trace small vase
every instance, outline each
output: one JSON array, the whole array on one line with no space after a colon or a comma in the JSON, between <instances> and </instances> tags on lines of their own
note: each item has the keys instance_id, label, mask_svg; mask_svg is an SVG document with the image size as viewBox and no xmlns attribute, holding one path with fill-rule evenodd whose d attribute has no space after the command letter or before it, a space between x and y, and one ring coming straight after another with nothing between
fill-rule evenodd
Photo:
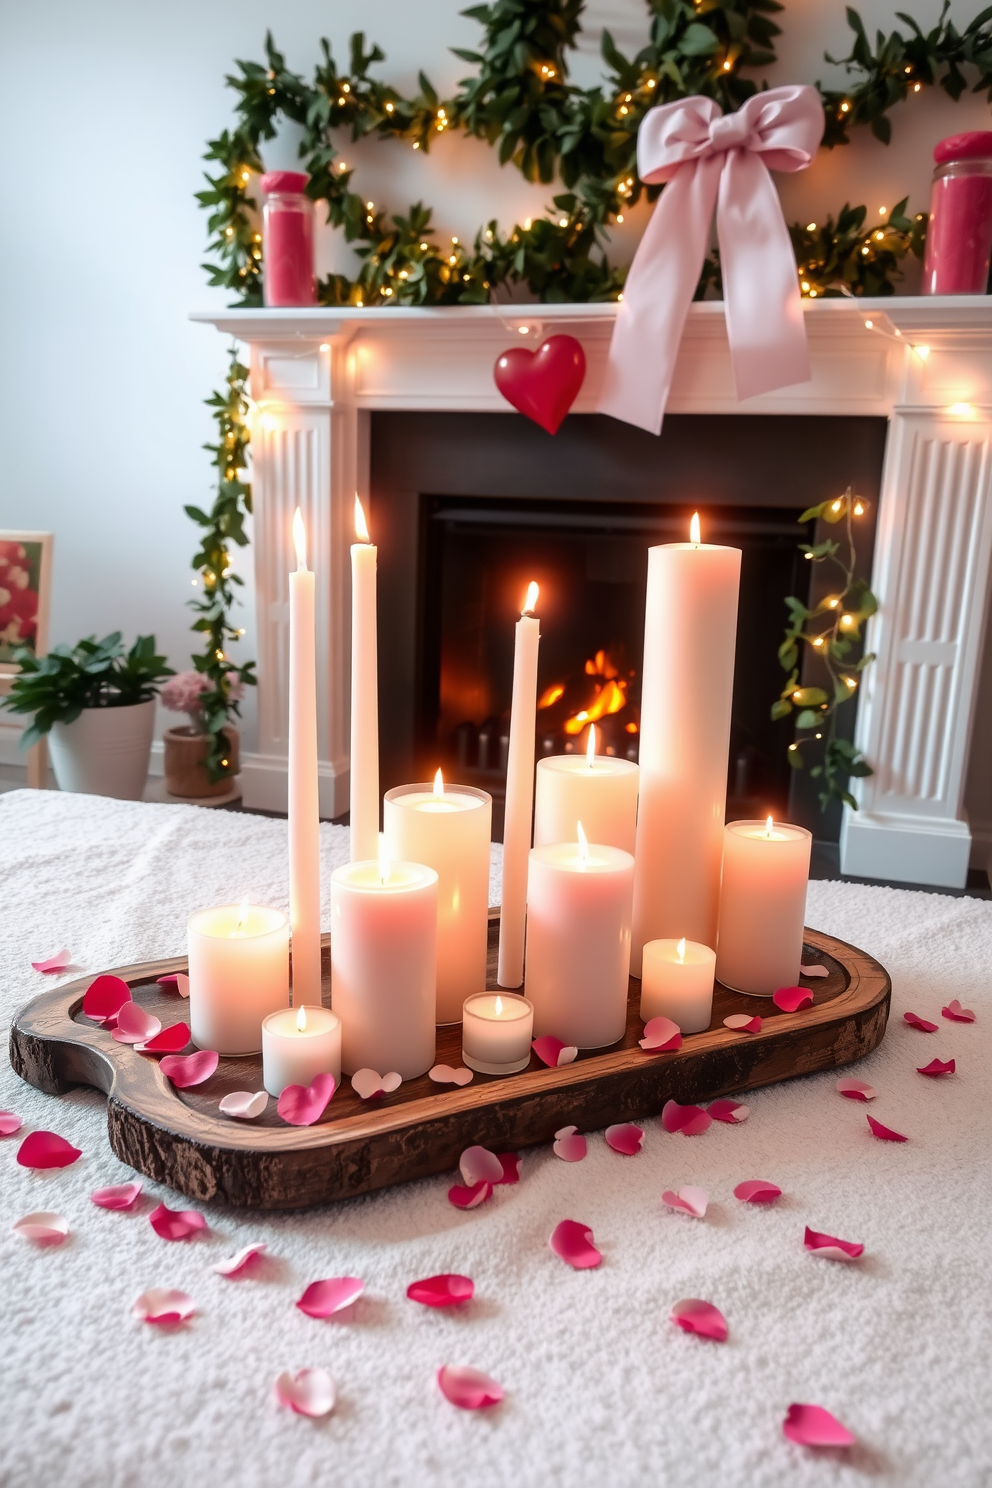
<instances>
[{"instance_id":1,"label":"small vase","mask_svg":"<svg viewBox=\"0 0 992 1488\"><path fill-rule=\"evenodd\" d=\"M187 726L167 729L163 736L165 785L170 795L191 799L202 799L224 795L230 792L239 767L239 731L234 725L227 725L222 733L229 750L227 757L231 766L230 773L212 783L207 774L206 761L210 737Z\"/></svg>"},{"instance_id":2,"label":"small vase","mask_svg":"<svg viewBox=\"0 0 992 1488\"><path fill-rule=\"evenodd\" d=\"M127 800L141 800L145 788L155 716L156 699L152 698L138 704L85 708L73 723L55 723L49 734L51 761L60 791L92 794Z\"/></svg>"}]
</instances>

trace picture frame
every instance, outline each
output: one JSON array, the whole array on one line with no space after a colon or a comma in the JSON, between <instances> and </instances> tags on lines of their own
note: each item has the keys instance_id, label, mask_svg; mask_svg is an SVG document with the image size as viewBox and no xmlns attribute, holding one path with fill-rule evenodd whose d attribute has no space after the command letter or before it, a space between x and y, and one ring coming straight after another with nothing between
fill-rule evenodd
<instances>
[{"instance_id":1,"label":"picture frame","mask_svg":"<svg viewBox=\"0 0 992 1488\"><path fill-rule=\"evenodd\" d=\"M17 675L19 668L13 654L22 647L28 647L37 657L47 654L54 533L0 528L0 677Z\"/></svg>"}]
</instances>

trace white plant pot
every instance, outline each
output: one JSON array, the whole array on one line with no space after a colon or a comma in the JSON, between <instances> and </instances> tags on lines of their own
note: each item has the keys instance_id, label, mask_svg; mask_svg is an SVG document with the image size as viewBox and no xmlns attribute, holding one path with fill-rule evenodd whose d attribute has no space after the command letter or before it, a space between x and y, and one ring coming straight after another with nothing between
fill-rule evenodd
<instances>
[{"instance_id":1,"label":"white plant pot","mask_svg":"<svg viewBox=\"0 0 992 1488\"><path fill-rule=\"evenodd\" d=\"M141 800L146 782L155 720L156 698L132 705L88 708L71 724L54 723L49 735L50 756L59 789L65 792L92 794L130 800Z\"/></svg>"}]
</instances>

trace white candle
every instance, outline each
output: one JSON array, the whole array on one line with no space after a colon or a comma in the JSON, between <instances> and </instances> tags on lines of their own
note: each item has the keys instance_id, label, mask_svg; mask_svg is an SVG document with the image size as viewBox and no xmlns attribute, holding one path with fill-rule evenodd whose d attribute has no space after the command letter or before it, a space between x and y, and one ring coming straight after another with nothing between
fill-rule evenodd
<instances>
[{"instance_id":1,"label":"white candle","mask_svg":"<svg viewBox=\"0 0 992 1488\"><path fill-rule=\"evenodd\" d=\"M289 927L286 915L274 909L244 904L202 909L189 918L187 929L189 985L189 1011L192 1039L197 1046L227 1056L257 1053L262 1046L261 1025L265 1016L289 1004Z\"/></svg>"},{"instance_id":2,"label":"white candle","mask_svg":"<svg viewBox=\"0 0 992 1488\"><path fill-rule=\"evenodd\" d=\"M524 974L524 947L527 898L528 860L531 843L534 779L539 621L530 614L538 600L538 584L531 582L516 628L503 840L502 894L497 979L502 987L520 987Z\"/></svg>"},{"instance_id":3,"label":"white candle","mask_svg":"<svg viewBox=\"0 0 992 1488\"><path fill-rule=\"evenodd\" d=\"M676 941L669 939L657 939L644 944L643 953L640 1016L646 1022L655 1017L664 1016L672 1020L684 1035L700 1032L708 1028L712 1015L716 955L711 947L683 939Z\"/></svg>"},{"instance_id":4,"label":"white candle","mask_svg":"<svg viewBox=\"0 0 992 1488\"><path fill-rule=\"evenodd\" d=\"M725 811L741 553L739 549L701 544L696 515L690 543L662 545L649 549L639 755L640 783L636 845L632 974L641 975L641 949L648 940L684 936L712 947L716 944L722 840Z\"/></svg>"},{"instance_id":5,"label":"white candle","mask_svg":"<svg viewBox=\"0 0 992 1488\"><path fill-rule=\"evenodd\" d=\"M638 767L634 762L595 754L596 728L591 724L586 755L548 756L537 763L534 823L534 846L575 840L577 824L581 819L589 840L634 852L638 793Z\"/></svg>"},{"instance_id":6,"label":"white candle","mask_svg":"<svg viewBox=\"0 0 992 1488\"><path fill-rule=\"evenodd\" d=\"M435 1058L435 987L437 927L437 873L420 863L383 861L356 863L337 869L332 876L331 992L333 1008L342 1021L342 1067L349 1075L366 1066L384 1074L397 1071L405 1081L427 1072Z\"/></svg>"},{"instance_id":7,"label":"white candle","mask_svg":"<svg viewBox=\"0 0 992 1488\"><path fill-rule=\"evenodd\" d=\"M534 1005L534 1031L538 1036L549 1034L581 1049L605 1047L622 1037L626 1027L634 860L628 852L609 846L586 843L579 823L579 841L534 848L531 853L528 892L526 996Z\"/></svg>"},{"instance_id":8,"label":"white candle","mask_svg":"<svg viewBox=\"0 0 992 1488\"><path fill-rule=\"evenodd\" d=\"M770 816L766 822L746 821L730 823L724 828L724 853L716 973L722 984L746 994L770 996L781 987L795 985L800 973L807 888L812 838L810 832L798 826L775 823Z\"/></svg>"},{"instance_id":9,"label":"white candle","mask_svg":"<svg viewBox=\"0 0 992 1488\"><path fill-rule=\"evenodd\" d=\"M511 1074L526 1068L530 1061L534 1014L533 1006L527 999L514 995L485 993L466 999L463 1010L462 1059L469 1068L486 1074Z\"/></svg>"},{"instance_id":10,"label":"white candle","mask_svg":"<svg viewBox=\"0 0 992 1488\"><path fill-rule=\"evenodd\" d=\"M376 858L378 851L379 811L379 772L377 678L377 547L370 542L363 508L356 494L355 503L355 525L357 541L351 546L352 586L351 746L350 753L350 836L352 861L368 861Z\"/></svg>"},{"instance_id":11,"label":"white candle","mask_svg":"<svg viewBox=\"0 0 992 1488\"><path fill-rule=\"evenodd\" d=\"M426 864L438 875L438 931L436 987L436 1023L458 1023L466 997L484 990L486 984L491 823L491 797L484 791L465 786L445 786L439 769L434 783L399 786L386 793L384 800L384 835L389 858Z\"/></svg>"},{"instance_id":12,"label":"white candle","mask_svg":"<svg viewBox=\"0 0 992 1488\"><path fill-rule=\"evenodd\" d=\"M306 534L301 512L297 507L292 527L297 556L297 571L289 576L290 620L288 810L290 919L292 928L292 976L295 1001L319 1004L321 997L320 928L320 877L315 636L315 574L307 569Z\"/></svg>"},{"instance_id":13,"label":"white candle","mask_svg":"<svg viewBox=\"0 0 992 1488\"><path fill-rule=\"evenodd\" d=\"M341 1022L335 1013L320 1006L301 1006L271 1014L262 1023L263 1083L269 1094L278 1097L286 1087L293 1084L308 1086L319 1073L330 1073L339 1085L341 1077Z\"/></svg>"}]
</instances>

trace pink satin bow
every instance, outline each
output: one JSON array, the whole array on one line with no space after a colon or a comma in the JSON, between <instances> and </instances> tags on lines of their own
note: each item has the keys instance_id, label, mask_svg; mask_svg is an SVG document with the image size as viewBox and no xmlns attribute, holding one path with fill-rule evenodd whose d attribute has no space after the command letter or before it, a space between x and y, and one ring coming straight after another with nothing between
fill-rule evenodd
<instances>
[{"instance_id":1,"label":"pink satin bow","mask_svg":"<svg viewBox=\"0 0 992 1488\"><path fill-rule=\"evenodd\" d=\"M770 170L795 172L809 166L823 133L824 117L818 92L810 86L791 86L754 94L737 113L723 115L713 99L695 96L650 110L640 126L637 145L638 173L645 184L668 182L634 257L617 316L598 410L655 433L660 431L687 311L698 283L715 205L725 300L725 312L738 400L811 378L795 259Z\"/></svg>"}]
</instances>

